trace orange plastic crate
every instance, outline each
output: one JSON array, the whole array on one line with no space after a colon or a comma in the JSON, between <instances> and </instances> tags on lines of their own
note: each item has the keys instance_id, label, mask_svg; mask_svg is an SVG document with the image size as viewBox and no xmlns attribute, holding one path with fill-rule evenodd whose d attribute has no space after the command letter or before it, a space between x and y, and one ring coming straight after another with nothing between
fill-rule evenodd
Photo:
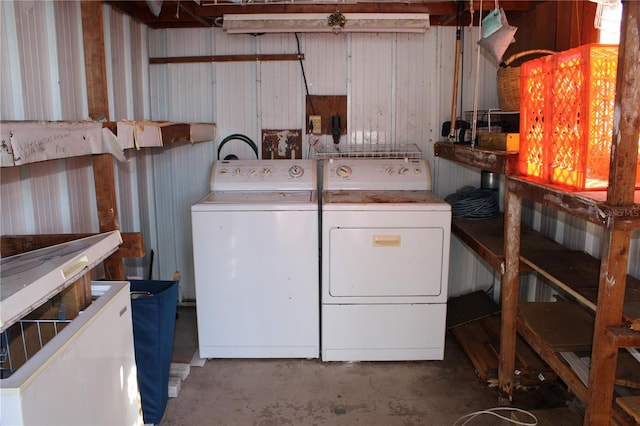
<instances>
[{"instance_id":1,"label":"orange plastic crate","mask_svg":"<svg viewBox=\"0 0 640 426\"><path fill-rule=\"evenodd\" d=\"M521 80L520 87L521 94L520 117L519 173L540 178L546 178L548 166L545 151L546 146L544 138L546 134L544 130L545 118L545 101L548 82L546 61L548 56L524 62L520 68L520 76Z\"/></svg>"},{"instance_id":2,"label":"orange plastic crate","mask_svg":"<svg viewBox=\"0 0 640 426\"><path fill-rule=\"evenodd\" d=\"M540 178L548 182L565 185L577 190L592 189L605 189L608 185L611 147L613 131L613 118L617 64L617 46L590 44L527 62L521 66L521 126L519 171L523 174Z\"/></svg>"}]
</instances>

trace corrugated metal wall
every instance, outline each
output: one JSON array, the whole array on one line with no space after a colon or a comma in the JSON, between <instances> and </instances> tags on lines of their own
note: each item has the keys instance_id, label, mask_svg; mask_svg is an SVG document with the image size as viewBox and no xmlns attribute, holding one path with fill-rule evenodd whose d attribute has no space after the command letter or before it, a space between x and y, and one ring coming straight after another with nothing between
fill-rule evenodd
<instances>
[{"instance_id":1,"label":"corrugated metal wall","mask_svg":"<svg viewBox=\"0 0 640 426\"><path fill-rule=\"evenodd\" d=\"M126 152L128 162L117 164L119 216L122 231L142 231L148 253L154 250L153 278L168 280L176 269L182 273L181 298L187 300L195 298L192 265L190 205L207 193L210 167L216 156L217 143L229 134L242 133L259 142L262 129L304 129L306 89L299 62L239 62L149 65L149 57L261 53L296 53L300 45L309 93L313 95L345 95L348 99L348 132L342 143L416 143L431 163L436 192L442 197L466 185L479 186L480 172L433 157L433 144L440 139L441 122L450 120L455 28L443 27L431 28L424 34L299 34L253 36L228 35L219 29L151 30L104 5L110 111L110 119L143 119L216 123L218 127L216 142ZM42 2L36 1L0 2L0 90L0 118L4 120L85 120L87 112L79 3L75 1ZM2 169L0 190L2 206L1 233L7 234L98 231L90 158L76 158ZM535 205L525 212L525 220L570 247L599 254L601 229ZM454 238L451 257L450 294L455 295L500 283L498 278L486 265ZM465 28L459 112L473 109L477 34ZM494 60L480 59L479 109L497 107ZM129 275L148 276L150 255L143 260L127 260L127 271ZM222 154L232 152L244 158L253 158L253 151L239 141L229 142ZM640 277L640 255L636 236L631 248L630 272Z\"/></svg>"}]
</instances>

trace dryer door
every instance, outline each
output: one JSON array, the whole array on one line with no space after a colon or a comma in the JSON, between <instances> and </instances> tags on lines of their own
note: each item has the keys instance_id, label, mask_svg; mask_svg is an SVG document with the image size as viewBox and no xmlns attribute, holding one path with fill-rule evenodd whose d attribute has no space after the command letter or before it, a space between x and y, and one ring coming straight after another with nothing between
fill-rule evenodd
<instances>
[{"instance_id":1,"label":"dryer door","mask_svg":"<svg viewBox=\"0 0 640 426\"><path fill-rule=\"evenodd\" d=\"M349 227L331 228L329 238L329 293L331 297L381 297L438 296L442 293L443 243L445 232L441 227L425 227L412 228L358 227Z\"/></svg>"}]
</instances>

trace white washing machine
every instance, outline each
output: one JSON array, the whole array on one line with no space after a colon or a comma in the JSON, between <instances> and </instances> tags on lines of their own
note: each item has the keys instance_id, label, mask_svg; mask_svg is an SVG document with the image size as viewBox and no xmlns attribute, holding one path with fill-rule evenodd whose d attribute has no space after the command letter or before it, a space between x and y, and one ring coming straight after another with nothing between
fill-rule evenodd
<instances>
[{"instance_id":1,"label":"white washing machine","mask_svg":"<svg viewBox=\"0 0 640 426\"><path fill-rule=\"evenodd\" d=\"M250 161L215 161L211 173L211 193L191 207L192 221L199 355L204 358L319 358L319 241L317 183L317 162L310 160L254 160Z\"/></svg>"},{"instance_id":2,"label":"white washing machine","mask_svg":"<svg viewBox=\"0 0 640 426\"><path fill-rule=\"evenodd\" d=\"M451 215L451 206L431 193L430 170L426 161L409 159L332 159L323 163L323 187L321 208L322 234L322 265L321 352L323 361L442 360L444 349Z\"/></svg>"}]
</instances>

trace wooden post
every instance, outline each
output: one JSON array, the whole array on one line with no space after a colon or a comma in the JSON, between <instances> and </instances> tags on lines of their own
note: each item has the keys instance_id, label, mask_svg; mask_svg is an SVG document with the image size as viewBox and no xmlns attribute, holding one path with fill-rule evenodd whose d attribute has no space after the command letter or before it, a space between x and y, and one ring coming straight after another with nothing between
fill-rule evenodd
<instances>
[{"instance_id":1,"label":"wooden post","mask_svg":"<svg viewBox=\"0 0 640 426\"><path fill-rule=\"evenodd\" d=\"M106 63L102 9L103 7L102 2L84 0L80 2L83 34L87 96L88 100L89 117L94 120L102 119L109 120L109 111L107 91L107 82Z\"/></svg>"},{"instance_id":2,"label":"wooden post","mask_svg":"<svg viewBox=\"0 0 640 426\"><path fill-rule=\"evenodd\" d=\"M81 12L83 35L88 104L90 117L95 120L102 119L109 120L109 109L107 93L106 62L103 23L103 9L102 2L92 1L81 1ZM93 167L100 232L119 230L113 161L111 155L107 154L102 154L93 157ZM104 261L106 278L114 280L124 280L125 278L122 255L117 252Z\"/></svg>"},{"instance_id":3,"label":"wooden post","mask_svg":"<svg viewBox=\"0 0 640 426\"><path fill-rule=\"evenodd\" d=\"M624 301L628 263L628 255L630 240L630 231L616 229L616 217L611 217L603 239L603 252L600 271L598 296L590 370L587 404L584 425L608 425L610 421L618 348L607 339L606 333L608 328L621 325L622 319L622 308ZM640 30L640 2L632 1L624 1L623 8L618 63L610 176L607 194L607 205L614 207L632 206L634 201L637 155L640 130L640 113L637 108L640 103L640 41L638 37Z\"/></svg>"},{"instance_id":4,"label":"wooden post","mask_svg":"<svg viewBox=\"0 0 640 426\"><path fill-rule=\"evenodd\" d=\"M106 232L115 230L119 230L117 201L114 182L115 178L113 160L112 156L108 154L102 154L93 156L93 166L94 180L100 232ZM105 273L107 279L114 280L124 280L125 278L123 259L121 253L117 251L104 261Z\"/></svg>"},{"instance_id":5,"label":"wooden post","mask_svg":"<svg viewBox=\"0 0 640 426\"><path fill-rule=\"evenodd\" d=\"M507 182L505 208L505 232L504 243L505 265L502 284L500 357L499 364L499 398L501 404L508 404L512 400L513 378L515 366L516 332L519 277L520 247L521 215L521 197L510 191Z\"/></svg>"}]
</instances>

